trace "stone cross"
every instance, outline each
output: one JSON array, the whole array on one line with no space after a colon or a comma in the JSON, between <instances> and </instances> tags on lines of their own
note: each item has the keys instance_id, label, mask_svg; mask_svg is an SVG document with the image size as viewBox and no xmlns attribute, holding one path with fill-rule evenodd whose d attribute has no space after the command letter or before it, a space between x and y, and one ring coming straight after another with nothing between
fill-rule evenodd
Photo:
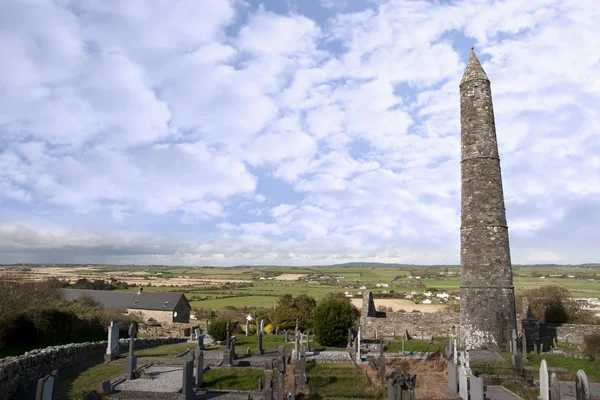
<instances>
[{"instance_id":1,"label":"stone cross","mask_svg":"<svg viewBox=\"0 0 600 400\"><path fill-rule=\"evenodd\" d=\"M512 352L515 356L517 353L517 336L516 331L514 328L512 331L512 340L511 344L512 348Z\"/></svg>"},{"instance_id":2,"label":"stone cross","mask_svg":"<svg viewBox=\"0 0 600 400\"><path fill-rule=\"evenodd\" d=\"M447 368L448 382L447 386L447 390L449 394L454 395L458 394L457 373L457 365L452 362L448 361L446 362Z\"/></svg>"},{"instance_id":3,"label":"stone cross","mask_svg":"<svg viewBox=\"0 0 600 400\"><path fill-rule=\"evenodd\" d=\"M193 386L194 382L193 375L193 366L194 360L186 360L183 367L182 382L182 392L185 400L193 400L195 396Z\"/></svg>"},{"instance_id":4,"label":"stone cross","mask_svg":"<svg viewBox=\"0 0 600 400\"><path fill-rule=\"evenodd\" d=\"M550 400L549 385L549 380L547 364L544 358L540 365L539 375L540 389L540 400Z\"/></svg>"},{"instance_id":5,"label":"stone cross","mask_svg":"<svg viewBox=\"0 0 600 400\"><path fill-rule=\"evenodd\" d=\"M250 321L248 320L246 320L246 336L249 336L250 330Z\"/></svg>"},{"instance_id":6,"label":"stone cross","mask_svg":"<svg viewBox=\"0 0 600 400\"><path fill-rule=\"evenodd\" d=\"M35 400L53 400L55 391L55 387L57 378L58 370L53 370L51 374L39 379L37 385L36 395Z\"/></svg>"},{"instance_id":7,"label":"stone cross","mask_svg":"<svg viewBox=\"0 0 600 400\"><path fill-rule=\"evenodd\" d=\"M114 360L118 358L119 354L119 324L115 321L111 321L111 325L108 329L108 341L107 348L105 356L105 362L109 362Z\"/></svg>"},{"instance_id":8,"label":"stone cross","mask_svg":"<svg viewBox=\"0 0 600 400\"><path fill-rule=\"evenodd\" d=\"M464 400L468 400L468 379L467 372L463 364L459 368L459 396Z\"/></svg>"},{"instance_id":9,"label":"stone cross","mask_svg":"<svg viewBox=\"0 0 600 400\"><path fill-rule=\"evenodd\" d=\"M555 373L551 373L550 384L550 399L553 400L559 400L561 399L559 382Z\"/></svg>"},{"instance_id":10,"label":"stone cross","mask_svg":"<svg viewBox=\"0 0 600 400\"><path fill-rule=\"evenodd\" d=\"M203 351L199 351L197 354L196 359L196 365L195 384L196 388L201 388L203 380L204 359L204 355Z\"/></svg>"},{"instance_id":11,"label":"stone cross","mask_svg":"<svg viewBox=\"0 0 600 400\"><path fill-rule=\"evenodd\" d=\"M129 356L132 357L134 356L134 340L137 334L138 328L137 329L137 324L133 323L129 326L129 331L128 331L130 339L129 348Z\"/></svg>"},{"instance_id":12,"label":"stone cross","mask_svg":"<svg viewBox=\"0 0 600 400\"><path fill-rule=\"evenodd\" d=\"M483 377L469 376L470 389L469 387L470 400L484 400L484 390Z\"/></svg>"},{"instance_id":13,"label":"stone cross","mask_svg":"<svg viewBox=\"0 0 600 400\"><path fill-rule=\"evenodd\" d=\"M576 377L576 400L591 400L591 394L587 377L583 370L578 370Z\"/></svg>"}]
</instances>

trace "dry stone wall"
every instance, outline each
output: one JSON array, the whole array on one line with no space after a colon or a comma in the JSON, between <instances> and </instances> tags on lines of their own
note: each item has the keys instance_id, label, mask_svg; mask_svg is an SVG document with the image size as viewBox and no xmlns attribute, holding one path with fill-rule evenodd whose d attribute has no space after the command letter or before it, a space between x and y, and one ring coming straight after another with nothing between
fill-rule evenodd
<instances>
[{"instance_id":1,"label":"dry stone wall","mask_svg":"<svg viewBox=\"0 0 600 400\"><path fill-rule=\"evenodd\" d=\"M53 370L68 367L93 358L100 358L107 350L107 341L77 343L30 351L21 356L0 359L0 397L8 399L19 391L36 382L40 378L48 374ZM175 337L135 340L136 349L186 341L186 338ZM125 352L128 348L129 339L120 339L119 344L120 351Z\"/></svg>"},{"instance_id":2,"label":"dry stone wall","mask_svg":"<svg viewBox=\"0 0 600 400\"><path fill-rule=\"evenodd\" d=\"M386 337L397 336L401 336L406 329L410 335L415 336L434 336L443 337L452 332L454 327L458 327L459 323L459 314L451 312L421 313L407 312L394 312L392 313L387 313L386 317L382 318L363 316L361 318L361 336L366 339L384 336Z\"/></svg>"}]
</instances>

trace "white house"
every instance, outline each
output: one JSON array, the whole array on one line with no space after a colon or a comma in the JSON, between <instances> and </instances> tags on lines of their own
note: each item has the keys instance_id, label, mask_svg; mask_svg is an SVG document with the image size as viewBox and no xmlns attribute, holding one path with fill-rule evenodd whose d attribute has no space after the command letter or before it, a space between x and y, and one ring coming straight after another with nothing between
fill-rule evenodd
<instances>
[{"instance_id":1,"label":"white house","mask_svg":"<svg viewBox=\"0 0 600 400\"><path fill-rule=\"evenodd\" d=\"M387 287L385 288L389 287L389 284L383 283L380 283L376 284L376 287Z\"/></svg>"},{"instance_id":2,"label":"white house","mask_svg":"<svg viewBox=\"0 0 600 400\"><path fill-rule=\"evenodd\" d=\"M426 297L430 297L432 296L432 292L431 291L427 291L423 293Z\"/></svg>"},{"instance_id":3,"label":"white house","mask_svg":"<svg viewBox=\"0 0 600 400\"><path fill-rule=\"evenodd\" d=\"M440 292L442 293L438 293L437 292L436 297L442 299L446 299L446 301L449 297L449 294L444 292Z\"/></svg>"},{"instance_id":4,"label":"white house","mask_svg":"<svg viewBox=\"0 0 600 400\"><path fill-rule=\"evenodd\" d=\"M423 302L423 304L430 304L432 303L430 299L424 299Z\"/></svg>"}]
</instances>

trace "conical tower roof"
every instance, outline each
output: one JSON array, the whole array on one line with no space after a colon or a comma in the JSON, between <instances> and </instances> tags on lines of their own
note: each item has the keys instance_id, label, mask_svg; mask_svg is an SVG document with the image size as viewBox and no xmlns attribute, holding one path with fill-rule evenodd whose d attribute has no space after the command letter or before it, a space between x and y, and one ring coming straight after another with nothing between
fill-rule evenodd
<instances>
[{"instance_id":1,"label":"conical tower roof","mask_svg":"<svg viewBox=\"0 0 600 400\"><path fill-rule=\"evenodd\" d=\"M468 81L475 80L485 80L489 81L489 80L476 55L472 47L470 56L466 67L461 80L461 84Z\"/></svg>"}]
</instances>

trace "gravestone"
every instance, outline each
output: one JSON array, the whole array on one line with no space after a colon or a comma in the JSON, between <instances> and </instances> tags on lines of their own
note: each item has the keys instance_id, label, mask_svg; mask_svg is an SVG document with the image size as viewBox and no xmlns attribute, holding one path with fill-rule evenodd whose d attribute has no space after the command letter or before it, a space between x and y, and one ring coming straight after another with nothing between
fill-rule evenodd
<instances>
[{"instance_id":1,"label":"gravestone","mask_svg":"<svg viewBox=\"0 0 600 400\"><path fill-rule=\"evenodd\" d=\"M286 328L284 336L284 343L288 343L289 339L289 332Z\"/></svg>"},{"instance_id":2,"label":"gravestone","mask_svg":"<svg viewBox=\"0 0 600 400\"><path fill-rule=\"evenodd\" d=\"M348 329L348 337L347 348L350 349L352 348L352 343L353 339L352 330L350 329Z\"/></svg>"},{"instance_id":3,"label":"gravestone","mask_svg":"<svg viewBox=\"0 0 600 400\"><path fill-rule=\"evenodd\" d=\"M361 329L359 324L359 326L357 336L357 349L356 362L361 362L361 348L360 350L361 344Z\"/></svg>"},{"instance_id":4,"label":"gravestone","mask_svg":"<svg viewBox=\"0 0 600 400\"><path fill-rule=\"evenodd\" d=\"M547 365L546 361L543 358L540 365L539 375L540 389L540 400L549 400L550 396L549 389L549 379Z\"/></svg>"},{"instance_id":5,"label":"gravestone","mask_svg":"<svg viewBox=\"0 0 600 400\"><path fill-rule=\"evenodd\" d=\"M537 344L535 341L533 344L533 350L534 354L537 354L538 353Z\"/></svg>"},{"instance_id":6,"label":"gravestone","mask_svg":"<svg viewBox=\"0 0 600 400\"><path fill-rule=\"evenodd\" d=\"M185 400L193 400L195 396L193 386L194 385L193 366L194 360L186 360L183 365L182 384L182 392Z\"/></svg>"},{"instance_id":7,"label":"gravestone","mask_svg":"<svg viewBox=\"0 0 600 400\"><path fill-rule=\"evenodd\" d=\"M511 346L512 352L515 356L517 353L517 334L515 329L513 329L512 332L512 339Z\"/></svg>"},{"instance_id":8,"label":"gravestone","mask_svg":"<svg viewBox=\"0 0 600 400\"><path fill-rule=\"evenodd\" d=\"M230 342L230 322L229 317L226 324L226 343L227 348L229 348Z\"/></svg>"},{"instance_id":9,"label":"gravestone","mask_svg":"<svg viewBox=\"0 0 600 400\"><path fill-rule=\"evenodd\" d=\"M277 399L280 400L284 400L285 398L285 378L284 374L280 373L278 374L277 383Z\"/></svg>"},{"instance_id":10,"label":"gravestone","mask_svg":"<svg viewBox=\"0 0 600 400\"><path fill-rule=\"evenodd\" d=\"M291 376L290 389L290 398L291 400L295 400L296 396L296 378L295 374L292 374Z\"/></svg>"},{"instance_id":11,"label":"gravestone","mask_svg":"<svg viewBox=\"0 0 600 400\"><path fill-rule=\"evenodd\" d=\"M275 330L275 335L278 335L279 333L279 329L277 326Z\"/></svg>"},{"instance_id":12,"label":"gravestone","mask_svg":"<svg viewBox=\"0 0 600 400\"><path fill-rule=\"evenodd\" d=\"M311 351L310 344L310 330L308 330L306 336L307 343L306 346L307 351Z\"/></svg>"},{"instance_id":13,"label":"gravestone","mask_svg":"<svg viewBox=\"0 0 600 400\"><path fill-rule=\"evenodd\" d=\"M405 351L405 338L403 334L402 338L402 342L401 351L403 354Z\"/></svg>"},{"instance_id":14,"label":"gravestone","mask_svg":"<svg viewBox=\"0 0 600 400\"><path fill-rule=\"evenodd\" d=\"M196 340L200 337L202 333L199 327L197 327L194 329L195 339Z\"/></svg>"},{"instance_id":15,"label":"gravestone","mask_svg":"<svg viewBox=\"0 0 600 400\"><path fill-rule=\"evenodd\" d=\"M248 319L246 321L246 336L249 336L250 330L250 323Z\"/></svg>"},{"instance_id":16,"label":"gravestone","mask_svg":"<svg viewBox=\"0 0 600 400\"><path fill-rule=\"evenodd\" d=\"M296 361L299 360L299 338L298 334L296 334L294 340L294 349L295 353L294 356Z\"/></svg>"},{"instance_id":17,"label":"gravestone","mask_svg":"<svg viewBox=\"0 0 600 400\"><path fill-rule=\"evenodd\" d=\"M459 396L464 400L468 400L468 377L466 369L462 364L459 368Z\"/></svg>"},{"instance_id":18,"label":"gravestone","mask_svg":"<svg viewBox=\"0 0 600 400\"><path fill-rule=\"evenodd\" d=\"M527 344L525 332L522 332L522 347L523 361L527 361Z\"/></svg>"},{"instance_id":19,"label":"gravestone","mask_svg":"<svg viewBox=\"0 0 600 400\"><path fill-rule=\"evenodd\" d=\"M550 380L550 400L560 400L561 396L560 395L560 387L558 379L556 374L552 372Z\"/></svg>"},{"instance_id":20,"label":"gravestone","mask_svg":"<svg viewBox=\"0 0 600 400\"><path fill-rule=\"evenodd\" d=\"M54 398L55 388L58 372L57 370L53 370L51 374L39 379L37 385L36 395L35 400L53 400Z\"/></svg>"},{"instance_id":21,"label":"gravestone","mask_svg":"<svg viewBox=\"0 0 600 400\"><path fill-rule=\"evenodd\" d=\"M390 400L395 400L396 398L396 392L395 381L394 377L390 376L387 381L387 399Z\"/></svg>"},{"instance_id":22,"label":"gravestone","mask_svg":"<svg viewBox=\"0 0 600 400\"><path fill-rule=\"evenodd\" d=\"M457 371L457 365L450 361L446 362L447 366L448 382L447 386L447 390L449 394L454 395L458 394Z\"/></svg>"},{"instance_id":23,"label":"gravestone","mask_svg":"<svg viewBox=\"0 0 600 400\"><path fill-rule=\"evenodd\" d=\"M465 365L467 369L470 369L470 353L469 349L465 349L464 354L465 352Z\"/></svg>"},{"instance_id":24,"label":"gravestone","mask_svg":"<svg viewBox=\"0 0 600 400\"><path fill-rule=\"evenodd\" d=\"M114 360L118 358L120 353L119 348L119 324L115 321L111 321L111 325L108 329L108 339L107 348L105 356L105 362L109 362Z\"/></svg>"},{"instance_id":25,"label":"gravestone","mask_svg":"<svg viewBox=\"0 0 600 400\"><path fill-rule=\"evenodd\" d=\"M553 348L557 348L557 344L555 336L552 340L552 342L553 344L552 343Z\"/></svg>"},{"instance_id":26,"label":"gravestone","mask_svg":"<svg viewBox=\"0 0 600 400\"><path fill-rule=\"evenodd\" d=\"M230 345L230 350L232 358L235 359L237 358L236 349L236 345L237 339L236 337L232 337L230 340L231 344Z\"/></svg>"},{"instance_id":27,"label":"gravestone","mask_svg":"<svg viewBox=\"0 0 600 400\"><path fill-rule=\"evenodd\" d=\"M263 380L264 379L260 378L258 380L258 391L261 392L263 391Z\"/></svg>"},{"instance_id":28,"label":"gravestone","mask_svg":"<svg viewBox=\"0 0 600 400\"><path fill-rule=\"evenodd\" d=\"M263 344L263 336L262 330L258 332L258 354L261 355L264 353Z\"/></svg>"},{"instance_id":29,"label":"gravestone","mask_svg":"<svg viewBox=\"0 0 600 400\"><path fill-rule=\"evenodd\" d=\"M453 358L454 364L457 364L458 362L457 341L455 337L454 341L453 352L454 350Z\"/></svg>"},{"instance_id":30,"label":"gravestone","mask_svg":"<svg viewBox=\"0 0 600 400\"><path fill-rule=\"evenodd\" d=\"M112 392L112 386L110 380L108 380L103 382L102 382L100 386L100 393L103 395L110 395Z\"/></svg>"},{"instance_id":31,"label":"gravestone","mask_svg":"<svg viewBox=\"0 0 600 400\"><path fill-rule=\"evenodd\" d=\"M135 371L137 367L137 359L134 354L134 342L137 332L137 324L132 323L129 328L129 354L125 360L124 369L124 376L126 380L131 380L135 379Z\"/></svg>"},{"instance_id":32,"label":"gravestone","mask_svg":"<svg viewBox=\"0 0 600 400\"><path fill-rule=\"evenodd\" d=\"M385 383L385 378L386 364L384 354L384 343L382 339L380 342L379 367L379 373L382 384Z\"/></svg>"},{"instance_id":33,"label":"gravestone","mask_svg":"<svg viewBox=\"0 0 600 400\"><path fill-rule=\"evenodd\" d=\"M197 337L198 343L198 347L200 350L204 350L204 336L205 335L201 334Z\"/></svg>"},{"instance_id":34,"label":"gravestone","mask_svg":"<svg viewBox=\"0 0 600 400\"><path fill-rule=\"evenodd\" d=\"M576 377L576 400L591 400L591 395L588 380L586 375L583 370L578 370Z\"/></svg>"},{"instance_id":35,"label":"gravestone","mask_svg":"<svg viewBox=\"0 0 600 400\"><path fill-rule=\"evenodd\" d=\"M512 354L514 355L511 355L511 360L513 365L515 369L515 374L521 376L523 375L523 368L522 359L520 356L516 355Z\"/></svg>"},{"instance_id":36,"label":"gravestone","mask_svg":"<svg viewBox=\"0 0 600 400\"><path fill-rule=\"evenodd\" d=\"M199 351L196 357L196 368L195 381L195 385L197 388L201 388L203 381L204 357L204 353L203 351Z\"/></svg>"},{"instance_id":37,"label":"gravestone","mask_svg":"<svg viewBox=\"0 0 600 400\"><path fill-rule=\"evenodd\" d=\"M484 387L483 378L472 375L469 380L470 385L469 392L470 396L470 400L484 400Z\"/></svg>"}]
</instances>

